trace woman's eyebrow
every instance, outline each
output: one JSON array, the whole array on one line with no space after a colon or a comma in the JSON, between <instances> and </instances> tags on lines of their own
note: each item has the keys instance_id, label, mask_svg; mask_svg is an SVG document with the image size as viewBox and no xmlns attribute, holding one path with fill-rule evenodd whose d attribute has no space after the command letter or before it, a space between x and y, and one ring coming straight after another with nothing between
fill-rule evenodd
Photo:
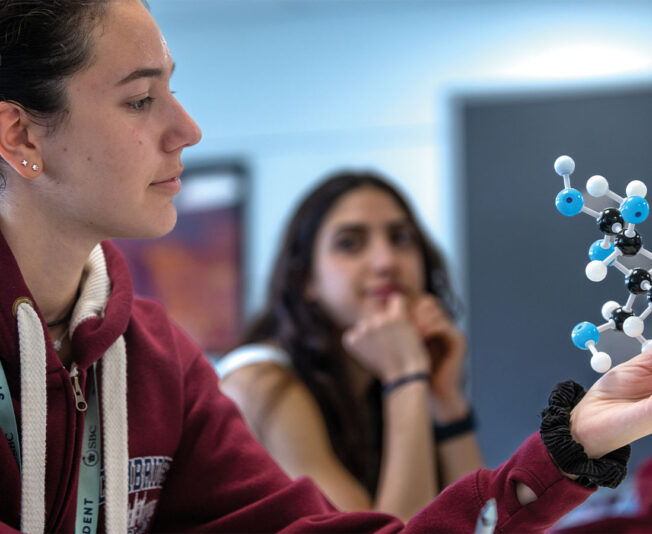
<instances>
[{"instance_id":1,"label":"woman's eyebrow","mask_svg":"<svg viewBox=\"0 0 652 534\"><path fill-rule=\"evenodd\" d=\"M116 86L120 86L131 82L137 79L144 78L161 78L164 72L163 69L157 68L144 68L140 69L136 69L128 75L116 83ZM171 75L173 73L176 65L173 62L170 73Z\"/></svg>"},{"instance_id":2,"label":"woman's eyebrow","mask_svg":"<svg viewBox=\"0 0 652 534\"><path fill-rule=\"evenodd\" d=\"M334 229L336 233L343 232L359 232L363 231L367 229L367 225L360 223L342 223L336 225Z\"/></svg>"},{"instance_id":3,"label":"woman's eyebrow","mask_svg":"<svg viewBox=\"0 0 652 534\"><path fill-rule=\"evenodd\" d=\"M392 228L403 228L407 227L412 228L413 226L412 222L407 218L402 218L404 219L393 220L395 221L389 221L386 225L387 227Z\"/></svg>"}]
</instances>

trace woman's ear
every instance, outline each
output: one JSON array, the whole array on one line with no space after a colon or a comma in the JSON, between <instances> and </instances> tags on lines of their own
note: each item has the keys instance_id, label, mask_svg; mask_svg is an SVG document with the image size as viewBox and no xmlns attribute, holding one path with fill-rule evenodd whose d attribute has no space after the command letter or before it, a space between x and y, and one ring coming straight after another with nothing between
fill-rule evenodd
<instances>
[{"instance_id":1,"label":"woman's ear","mask_svg":"<svg viewBox=\"0 0 652 534\"><path fill-rule=\"evenodd\" d=\"M30 128L34 126L27 113L20 106L3 100L0 104L0 156L18 173L28 179L40 176L42 165L38 149L31 140L29 134Z\"/></svg>"}]
</instances>

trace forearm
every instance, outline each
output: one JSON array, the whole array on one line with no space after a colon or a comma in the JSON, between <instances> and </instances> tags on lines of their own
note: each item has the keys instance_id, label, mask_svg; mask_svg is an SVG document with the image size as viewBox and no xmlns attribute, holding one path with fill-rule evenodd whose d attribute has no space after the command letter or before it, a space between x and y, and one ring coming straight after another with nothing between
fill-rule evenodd
<instances>
[{"instance_id":1,"label":"forearm","mask_svg":"<svg viewBox=\"0 0 652 534\"><path fill-rule=\"evenodd\" d=\"M442 489L452 484L467 474L471 472L484 467L484 462L477 441L475 433L471 430L460 435L449 437L436 444L436 463L439 474L438 481ZM438 402L432 398L431 407L435 424L444 425L450 425L468 416L471 408L461 394L451 395L447 402ZM537 497L531 488L521 482L517 482L515 487L517 500L523 506L535 501Z\"/></svg>"},{"instance_id":2,"label":"forearm","mask_svg":"<svg viewBox=\"0 0 652 534\"><path fill-rule=\"evenodd\" d=\"M383 403L384 421L383 452L380 476L374 509L392 514L404 520L409 518L434 498L437 493L436 482L436 469L434 459L434 447L428 412L428 383L422 380L406 383L386 396Z\"/></svg>"},{"instance_id":3,"label":"forearm","mask_svg":"<svg viewBox=\"0 0 652 534\"><path fill-rule=\"evenodd\" d=\"M469 426L468 428L455 428L455 435L439 436L435 431L436 453L436 462L439 475L439 482L442 489L474 470L484 467L484 462L476 438L473 427ZM461 392L455 392L442 399L431 396L431 412L435 428L448 427L454 428L471 417L472 422L471 407Z\"/></svg>"},{"instance_id":4,"label":"forearm","mask_svg":"<svg viewBox=\"0 0 652 534\"><path fill-rule=\"evenodd\" d=\"M442 489L469 473L477 469L484 467L484 462L479 449L475 433L468 432L459 436L453 437L441 443L437 443L437 452L439 479Z\"/></svg>"}]
</instances>

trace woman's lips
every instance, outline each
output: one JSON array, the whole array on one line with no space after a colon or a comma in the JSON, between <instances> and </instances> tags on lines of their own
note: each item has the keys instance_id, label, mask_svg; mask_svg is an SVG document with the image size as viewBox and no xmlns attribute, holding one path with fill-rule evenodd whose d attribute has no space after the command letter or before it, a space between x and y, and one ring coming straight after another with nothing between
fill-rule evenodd
<instances>
[{"instance_id":1,"label":"woman's lips","mask_svg":"<svg viewBox=\"0 0 652 534\"><path fill-rule=\"evenodd\" d=\"M386 299L390 297L393 293L404 293L404 289L399 286L394 285L390 286L385 286L368 290L366 292L367 295L374 298Z\"/></svg>"},{"instance_id":2,"label":"woman's lips","mask_svg":"<svg viewBox=\"0 0 652 534\"><path fill-rule=\"evenodd\" d=\"M175 194L179 192L181 188L181 183L178 176L163 181L157 182L150 184L154 187L175 193Z\"/></svg>"}]
</instances>

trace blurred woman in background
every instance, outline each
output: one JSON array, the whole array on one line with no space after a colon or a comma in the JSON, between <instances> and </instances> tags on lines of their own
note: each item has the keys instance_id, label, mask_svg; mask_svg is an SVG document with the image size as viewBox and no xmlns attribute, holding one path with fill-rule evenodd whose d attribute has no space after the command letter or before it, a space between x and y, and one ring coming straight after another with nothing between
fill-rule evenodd
<instances>
[{"instance_id":1,"label":"blurred woman in background","mask_svg":"<svg viewBox=\"0 0 652 534\"><path fill-rule=\"evenodd\" d=\"M266 308L244 336L244 345L218 362L222 389L235 400L257 438L291 476L309 475L338 507L345 510L377 509L407 519L431 500L440 489L483 464L475 437L472 411L463 391L465 338L453 321L455 302L441 255L429 241L403 197L383 178L371 172L344 172L331 176L304 199L290 222L273 271Z\"/></svg>"}]
</instances>

